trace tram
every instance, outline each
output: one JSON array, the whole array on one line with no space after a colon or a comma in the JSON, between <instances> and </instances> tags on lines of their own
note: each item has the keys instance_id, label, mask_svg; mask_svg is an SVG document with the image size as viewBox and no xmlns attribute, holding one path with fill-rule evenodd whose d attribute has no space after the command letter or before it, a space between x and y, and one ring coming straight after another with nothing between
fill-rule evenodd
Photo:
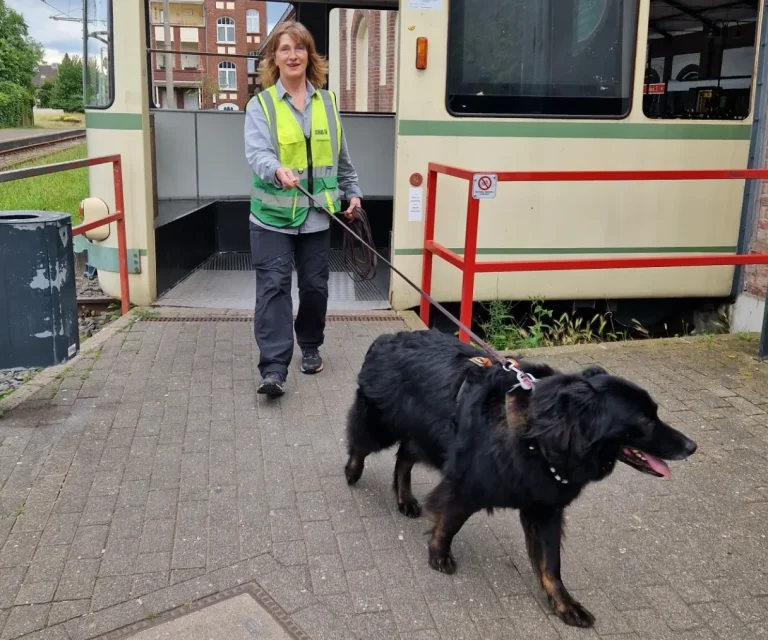
<instances>
[{"instance_id":1,"label":"tram","mask_svg":"<svg viewBox=\"0 0 768 640\"><path fill-rule=\"evenodd\" d=\"M341 102L343 123L377 243L399 268L417 283L421 276L427 166L432 161L478 171L602 169L739 169L755 165L757 76L765 3L723 0L421 0L306 0L289 5L283 16L307 25L331 65L330 88L343 95L356 78L367 77L355 97ZM89 156L122 154L132 301L141 305L169 299L201 265L233 273L242 257L248 270L248 196L252 174L243 152L244 111L234 103L226 69L255 64L218 45L200 63L220 66L213 94L219 105L205 109L202 97L167 108L158 97L164 82L157 79L160 25L153 16L163 0L87 0L85 26L87 143ZM547 183L499 183L495 198L482 201L477 253L485 259L610 256L744 251L746 221L755 198L743 180L707 182ZM477 275L475 300L522 300L537 296L552 300L726 300L735 297L738 274L733 266L694 268ZM436 239L447 247L463 248L467 194L467 182L442 175L438 180ZM265 5L253 1L169 0L180 20L171 26L184 46L184 16L200 10L208 34L238 5ZM101 287L113 296L119 293L115 237L89 241L89 259L98 268ZM461 276L453 266L436 260L431 294L442 303L460 300ZM402 310L419 304L418 294L394 275L379 294L381 306ZM90 168L90 193L113 206L112 175L108 168ZM183 52L176 57L178 82L184 81ZM238 93L259 89L251 80ZM252 274L242 284L252 294ZM379 96L391 95L388 106Z\"/></svg>"}]
</instances>

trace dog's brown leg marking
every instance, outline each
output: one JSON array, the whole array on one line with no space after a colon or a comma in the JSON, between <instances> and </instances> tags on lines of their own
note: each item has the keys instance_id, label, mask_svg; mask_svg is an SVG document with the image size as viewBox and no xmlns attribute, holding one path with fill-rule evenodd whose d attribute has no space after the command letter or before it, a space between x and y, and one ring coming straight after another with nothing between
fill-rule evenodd
<instances>
[{"instance_id":1,"label":"dog's brown leg marking","mask_svg":"<svg viewBox=\"0 0 768 640\"><path fill-rule=\"evenodd\" d=\"M407 449L407 444L403 443L398 450L394 474L394 481L393 486L396 496L399 511L408 517L413 518L418 518L421 514L421 507L412 492L411 481L411 475L412 469L415 463L415 459L410 455Z\"/></svg>"},{"instance_id":2,"label":"dog's brown leg marking","mask_svg":"<svg viewBox=\"0 0 768 640\"><path fill-rule=\"evenodd\" d=\"M365 457L371 452L364 451L360 449L354 449L349 457L345 467L345 474L348 484L351 485L355 485L362 475L364 468Z\"/></svg>"},{"instance_id":3,"label":"dog's brown leg marking","mask_svg":"<svg viewBox=\"0 0 768 640\"><path fill-rule=\"evenodd\" d=\"M453 574L456 569L456 563L451 551L452 540L473 512L447 497L447 484L443 481L434 489L433 494L436 498L432 503L443 502L440 506L431 510L430 515L435 521L431 539L428 544L429 556L429 565L435 570L448 574Z\"/></svg>"},{"instance_id":4,"label":"dog's brown leg marking","mask_svg":"<svg viewBox=\"0 0 768 640\"><path fill-rule=\"evenodd\" d=\"M580 627L591 627L594 623L594 616L586 609L569 594L561 579L560 566L560 554L563 531L563 510L545 509L526 509L520 511L520 518L525 534L529 556L533 567L555 613L568 625Z\"/></svg>"}]
</instances>

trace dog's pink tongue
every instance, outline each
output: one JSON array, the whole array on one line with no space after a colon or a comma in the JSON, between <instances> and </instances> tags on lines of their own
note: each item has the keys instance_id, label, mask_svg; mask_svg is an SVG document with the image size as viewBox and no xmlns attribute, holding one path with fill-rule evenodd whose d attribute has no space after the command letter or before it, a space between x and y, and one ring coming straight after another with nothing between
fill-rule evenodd
<instances>
[{"instance_id":1,"label":"dog's pink tongue","mask_svg":"<svg viewBox=\"0 0 768 640\"><path fill-rule=\"evenodd\" d=\"M643 452L650 467L656 472L660 474L665 477L671 477L671 471L666 463L662 460L654 457L644 452Z\"/></svg>"}]
</instances>

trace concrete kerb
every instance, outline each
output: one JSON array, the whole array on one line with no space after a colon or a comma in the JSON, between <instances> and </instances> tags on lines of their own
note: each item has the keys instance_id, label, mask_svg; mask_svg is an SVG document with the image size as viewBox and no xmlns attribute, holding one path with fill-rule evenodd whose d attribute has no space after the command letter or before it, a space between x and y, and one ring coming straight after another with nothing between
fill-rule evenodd
<instances>
[{"instance_id":1,"label":"concrete kerb","mask_svg":"<svg viewBox=\"0 0 768 640\"><path fill-rule=\"evenodd\" d=\"M138 309L131 309L129 313L106 325L96 334L82 343L80 351L76 356L64 364L48 367L23 384L11 394L0 401L0 417L4 411L11 411L49 384L68 369L87 356L102 347L105 342L118 332L135 322L134 316Z\"/></svg>"}]
</instances>

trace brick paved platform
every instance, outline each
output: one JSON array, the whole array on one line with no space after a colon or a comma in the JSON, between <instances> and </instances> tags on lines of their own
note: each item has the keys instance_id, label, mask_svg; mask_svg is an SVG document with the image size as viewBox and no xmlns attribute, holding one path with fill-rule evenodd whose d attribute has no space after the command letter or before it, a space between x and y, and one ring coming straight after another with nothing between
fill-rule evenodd
<instances>
[{"instance_id":1,"label":"brick paved platform","mask_svg":"<svg viewBox=\"0 0 768 640\"><path fill-rule=\"evenodd\" d=\"M565 583L598 618L595 630L569 629L551 615L529 567L516 514L475 515L454 540L458 572L450 577L429 570L426 560L427 520L409 521L397 512L391 491L392 454L372 459L358 487L350 489L344 479L344 419L365 350L377 333L404 329L402 322L329 322L325 372L313 377L292 374L286 395L275 403L255 394L255 349L249 322L137 322L117 331L70 369L0 419L0 640L18 637L80 640L105 635L124 638L180 607L194 610L200 600L249 583L272 598L283 614L313 640L346 638L423 640L452 639L747 639L768 637L768 366L755 362L756 343L733 338L549 350L536 356L568 371L595 361L646 386L657 398L668 421L696 439L700 449L690 461L673 465L669 481L643 476L622 464L608 481L590 488L569 513L563 572ZM415 494L422 498L437 477L417 467L414 476Z\"/></svg>"}]
</instances>

